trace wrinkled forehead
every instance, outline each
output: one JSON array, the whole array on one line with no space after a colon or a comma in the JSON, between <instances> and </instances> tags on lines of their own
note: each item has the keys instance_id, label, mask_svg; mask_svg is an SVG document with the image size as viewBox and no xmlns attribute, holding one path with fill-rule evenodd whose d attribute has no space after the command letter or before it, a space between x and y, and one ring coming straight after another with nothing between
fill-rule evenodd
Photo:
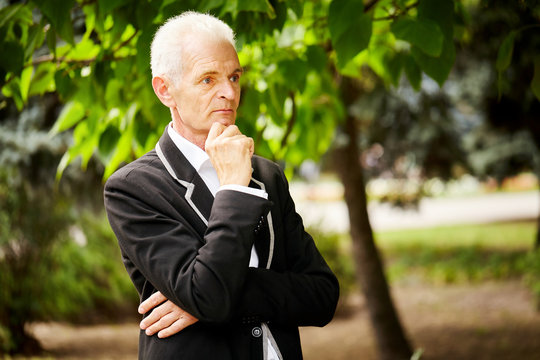
<instances>
[{"instance_id":1,"label":"wrinkled forehead","mask_svg":"<svg viewBox=\"0 0 540 360\"><path fill-rule=\"evenodd\" d=\"M208 72L227 73L237 72L241 68L236 50L231 43L225 40L206 37L190 37L183 42L182 49L182 55L183 71L192 75Z\"/></svg>"}]
</instances>

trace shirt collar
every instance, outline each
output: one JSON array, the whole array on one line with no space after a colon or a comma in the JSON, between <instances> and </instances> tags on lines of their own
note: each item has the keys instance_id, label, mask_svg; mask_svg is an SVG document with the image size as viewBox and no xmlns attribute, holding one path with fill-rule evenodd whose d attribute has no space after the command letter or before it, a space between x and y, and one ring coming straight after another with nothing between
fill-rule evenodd
<instances>
[{"instance_id":1,"label":"shirt collar","mask_svg":"<svg viewBox=\"0 0 540 360\"><path fill-rule=\"evenodd\" d=\"M176 131L175 131L171 122L168 127L168 133L170 137L179 150L180 150L197 172L200 172L201 168L209 163L209 157L206 152L196 145L187 140Z\"/></svg>"}]
</instances>

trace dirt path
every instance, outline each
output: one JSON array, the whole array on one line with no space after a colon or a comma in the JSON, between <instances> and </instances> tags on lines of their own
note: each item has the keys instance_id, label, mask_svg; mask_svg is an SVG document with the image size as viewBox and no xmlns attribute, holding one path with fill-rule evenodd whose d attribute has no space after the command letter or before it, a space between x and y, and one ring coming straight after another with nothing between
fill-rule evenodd
<instances>
[{"instance_id":1,"label":"dirt path","mask_svg":"<svg viewBox=\"0 0 540 360\"><path fill-rule=\"evenodd\" d=\"M430 287L423 285L403 285L394 287L393 294L403 322L416 349L423 348L423 360L470 360L540 359L540 313L534 311L530 294L519 282L499 282L476 285L459 285L439 287ZM108 325L77 327L59 324L36 324L32 329L49 353L48 359L136 359L138 330L136 323L119 325ZM301 333L305 360L349 360L354 359L375 360L374 339L369 326L369 319L361 298L357 298L352 303L350 315L336 317L326 328L302 328Z\"/></svg>"}]
</instances>

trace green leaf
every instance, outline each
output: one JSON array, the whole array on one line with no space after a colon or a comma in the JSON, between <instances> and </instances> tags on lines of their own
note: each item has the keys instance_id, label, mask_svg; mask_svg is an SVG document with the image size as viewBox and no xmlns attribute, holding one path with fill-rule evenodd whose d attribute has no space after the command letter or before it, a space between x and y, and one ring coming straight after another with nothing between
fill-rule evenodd
<instances>
[{"instance_id":1,"label":"green leaf","mask_svg":"<svg viewBox=\"0 0 540 360\"><path fill-rule=\"evenodd\" d=\"M24 103L27 101L33 72L33 67L27 67L22 71L20 79L20 86L21 96Z\"/></svg>"},{"instance_id":2,"label":"green leaf","mask_svg":"<svg viewBox=\"0 0 540 360\"><path fill-rule=\"evenodd\" d=\"M306 63L300 59L296 58L296 59L285 60L278 63L277 69L281 74L286 84L289 88L296 89L303 91L305 86L306 76L309 69Z\"/></svg>"},{"instance_id":3,"label":"green leaf","mask_svg":"<svg viewBox=\"0 0 540 360\"><path fill-rule=\"evenodd\" d=\"M108 178L118 167L123 161L127 161L130 157L132 146L131 148L131 144L133 137L132 127L120 135L121 136L117 143L116 150L113 155L111 159L106 166L104 173L104 178Z\"/></svg>"},{"instance_id":4,"label":"green leaf","mask_svg":"<svg viewBox=\"0 0 540 360\"><path fill-rule=\"evenodd\" d=\"M55 86L58 93L61 97L65 99L69 97L72 93L74 89L74 85L70 76L65 70L57 70L54 77L55 81Z\"/></svg>"},{"instance_id":5,"label":"green leaf","mask_svg":"<svg viewBox=\"0 0 540 360\"><path fill-rule=\"evenodd\" d=\"M432 57L427 55L422 51L414 46L412 47L411 52L412 56L423 72L424 72L433 79L441 86L447 79L455 60L455 48L453 42L445 39L443 46L443 51L439 57Z\"/></svg>"},{"instance_id":6,"label":"green leaf","mask_svg":"<svg viewBox=\"0 0 540 360\"><path fill-rule=\"evenodd\" d=\"M24 106L24 102L21 95L20 86L20 78L16 78L10 82L2 88L2 93L7 97L12 98L15 103L16 106L19 111L23 111L22 110Z\"/></svg>"},{"instance_id":7,"label":"green leaf","mask_svg":"<svg viewBox=\"0 0 540 360\"><path fill-rule=\"evenodd\" d=\"M56 57L56 33L54 29L55 28L50 28L47 30L46 39L47 45L52 54Z\"/></svg>"},{"instance_id":8,"label":"green leaf","mask_svg":"<svg viewBox=\"0 0 540 360\"><path fill-rule=\"evenodd\" d=\"M24 54L24 58L27 59L33 55L34 50L42 45L44 38L44 34L43 30L40 25L34 25L29 28L29 33L28 40L26 45Z\"/></svg>"},{"instance_id":9,"label":"green leaf","mask_svg":"<svg viewBox=\"0 0 540 360\"><path fill-rule=\"evenodd\" d=\"M364 6L362 0L342 1L344 0L333 0L329 6L328 21L328 26L332 39L338 39L350 28L351 24L355 22L357 16L363 15Z\"/></svg>"},{"instance_id":10,"label":"green leaf","mask_svg":"<svg viewBox=\"0 0 540 360\"><path fill-rule=\"evenodd\" d=\"M54 76L56 69L55 64L51 63L43 63L36 67L35 69L30 86L29 92L29 96L36 95L41 95L46 92L51 92L55 90Z\"/></svg>"},{"instance_id":11,"label":"green leaf","mask_svg":"<svg viewBox=\"0 0 540 360\"><path fill-rule=\"evenodd\" d=\"M405 58L403 54L397 53L399 54L395 54L387 59L385 59L386 71L389 76L391 81L396 88L399 84L400 77L403 69L404 68Z\"/></svg>"},{"instance_id":12,"label":"green leaf","mask_svg":"<svg viewBox=\"0 0 540 360\"><path fill-rule=\"evenodd\" d=\"M391 26L391 30L398 39L404 40L416 46L428 55L437 57L441 54L444 37L442 32L436 23L428 19L415 19L407 17L393 22Z\"/></svg>"},{"instance_id":13,"label":"green leaf","mask_svg":"<svg viewBox=\"0 0 540 360\"><path fill-rule=\"evenodd\" d=\"M19 4L8 6L0 10L0 27L4 26L10 19L16 16L19 11L24 5L23 3Z\"/></svg>"},{"instance_id":14,"label":"green leaf","mask_svg":"<svg viewBox=\"0 0 540 360\"><path fill-rule=\"evenodd\" d=\"M406 60L405 61L404 67L406 75L411 85L416 91L420 91L421 81L421 71L417 64L412 56L407 56Z\"/></svg>"},{"instance_id":15,"label":"green leaf","mask_svg":"<svg viewBox=\"0 0 540 360\"><path fill-rule=\"evenodd\" d=\"M363 13L363 2L360 0L347 1L335 0L330 5L328 19L330 35L332 44L337 54L338 64L340 68L344 68L348 62L369 45L372 31L372 22L370 16Z\"/></svg>"},{"instance_id":16,"label":"green leaf","mask_svg":"<svg viewBox=\"0 0 540 360\"><path fill-rule=\"evenodd\" d=\"M533 78L531 82L531 89L538 100L540 101L540 56L537 56L534 60L534 74Z\"/></svg>"},{"instance_id":17,"label":"green leaf","mask_svg":"<svg viewBox=\"0 0 540 360\"><path fill-rule=\"evenodd\" d=\"M372 26L371 18L367 15L361 15L354 24L352 24L348 31L338 39L332 42L337 54L338 62L339 66L342 68L351 60L362 51L368 47L371 36Z\"/></svg>"},{"instance_id":18,"label":"green leaf","mask_svg":"<svg viewBox=\"0 0 540 360\"><path fill-rule=\"evenodd\" d=\"M447 40L453 40L454 16L454 0L420 0L418 6L418 20L431 20L437 24Z\"/></svg>"},{"instance_id":19,"label":"green leaf","mask_svg":"<svg viewBox=\"0 0 540 360\"><path fill-rule=\"evenodd\" d=\"M121 136L121 134L117 127L111 124L106 128L106 129L101 135L99 139L98 150L103 162L108 163L112 156L118 142Z\"/></svg>"},{"instance_id":20,"label":"green leaf","mask_svg":"<svg viewBox=\"0 0 540 360\"><path fill-rule=\"evenodd\" d=\"M275 16L275 11L274 9L268 0L237 0L237 5L236 12L245 11L259 12L266 13L272 20Z\"/></svg>"},{"instance_id":21,"label":"green leaf","mask_svg":"<svg viewBox=\"0 0 540 360\"><path fill-rule=\"evenodd\" d=\"M327 65L327 57L325 52L323 48L319 46L312 45L307 48L306 51L307 60L309 64L309 68L319 72L323 72Z\"/></svg>"},{"instance_id":22,"label":"green leaf","mask_svg":"<svg viewBox=\"0 0 540 360\"><path fill-rule=\"evenodd\" d=\"M219 7L223 5L224 1L225 0L203 0L199 2L199 8L198 6L199 11L203 12L207 12L211 10Z\"/></svg>"},{"instance_id":23,"label":"green leaf","mask_svg":"<svg viewBox=\"0 0 540 360\"><path fill-rule=\"evenodd\" d=\"M0 54L4 54L4 55L0 56L0 67L4 69L8 72L12 72L18 75L22 69L24 60L24 50L21 45L17 42L13 41L4 41L0 43ZM5 54L10 54L6 57Z\"/></svg>"},{"instance_id":24,"label":"green leaf","mask_svg":"<svg viewBox=\"0 0 540 360\"><path fill-rule=\"evenodd\" d=\"M289 0L287 3L290 9L295 13L298 18L300 18L303 16L304 4L302 0Z\"/></svg>"},{"instance_id":25,"label":"green leaf","mask_svg":"<svg viewBox=\"0 0 540 360\"><path fill-rule=\"evenodd\" d=\"M124 5L128 3L130 1L128 0L98 0L99 10L100 14L104 15L109 14L115 9ZM139 6L137 5L133 4L135 5L133 6Z\"/></svg>"},{"instance_id":26,"label":"green leaf","mask_svg":"<svg viewBox=\"0 0 540 360\"><path fill-rule=\"evenodd\" d=\"M69 101L63 108L59 116L50 132L52 135L57 134L70 128L79 122L85 115L85 111L84 107L81 103L74 101Z\"/></svg>"},{"instance_id":27,"label":"green leaf","mask_svg":"<svg viewBox=\"0 0 540 360\"><path fill-rule=\"evenodd\" d=\"M58 35L71 45L74 45L73 27L71 21L71 10L76 0L59 0L55 1L49 0L33 0L44 15L51 23Z\"/></svg>"},{"instance_id":28,"label":"green leaf","mask_svg":"<svg viewBox=\"0 0 540 360\"><path fill-rule=\"evenodd\" d=\"M159 9L156 8L148 2L144 1L138 5L136 9L136 13L137 25L139 29L144 29L151 25L157 14Z\"/></svg>"},{"instance_id":29,"label":"green leaf","mask_svg":"<svg viewBox=\"0 0 540 360\"><path fill-rule=\"evenodd\" d=\"M141 34L137 40L136 47L137 51L136 56L136 64L139 71L144 72L149 71L150 67L150 45L153 39L153 35L157 29L157 25L152 25Z\"/></svg>"},{"instance_id":30,"label":"green leaf","mask_svg":"<svg viewBox=\"0 0 540 360\"><path fill-rule=\"evenodd\" d=\"M508 68L511 62L513 51L515 38L517 33L516 31L511 31L505 38L502 43L499 49L497 58L496 63L496 69L500 72L502 72Z\"/></svg>"}]
</instances>

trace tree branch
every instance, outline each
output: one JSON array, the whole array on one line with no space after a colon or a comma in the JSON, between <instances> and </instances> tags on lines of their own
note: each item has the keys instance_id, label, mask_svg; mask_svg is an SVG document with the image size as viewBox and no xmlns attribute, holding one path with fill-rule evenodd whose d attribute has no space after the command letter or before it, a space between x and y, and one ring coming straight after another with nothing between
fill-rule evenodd
<instances>
[{"instance_id":1,"label":"tree branch","mask_svg":"<svg viewBox=\"0 0 540 360\"><path fill-rule=\"evenodd\" d=\"M47 62L54 62L57 64L63 63L72 64L79 64L82 66L88 66L94 62L99 58L94 57L87 59L78 60L70 59L66 57L56 57L52 54L48 54L35 58L30 65L35 66ZM130 56L118 57L114 56L114 52L115 53L127 45L137 35L139 31L137 30L127 39L118 45L112 52L112 54L103 57L102 60L111 60L116 61L125 59Z\"/></svg>"},{"instance_id":2,"label":"tree branch","mask_svg":"<svg viewBox=\"0 0 540 360\"><path fill-rule=\"evenodd\" d=\"M37 58L32 61L31 65L33 66L38 65L42 63L49 62L54 62L57 64L63 63L70 64L78 64L82 66L88 66L97 60L97 57L93 57L88 59L77 60L73 59L69 59L65 57L55 57L51 54L47 54L49 55L44 55ZM132 56L117 57L113 56L106 56L101 59L104 60L108 60L117 61L126 59Z\"/></svg>"},{"instance_id":3,"label":"tree branch","mask_svg":"<svg viewBox=\"0 0 540 360\"><path fill-rule=\"evenodd\" d=\"M291 117L290 117L288 122L286 131L281 141L281 148L283 148L286 146L288 138L292 132L293 127L296 121L297 113L296 105L295 100L295 95L293 91L292 91L288 94L292 101L292 112Z\"/></svg>"},{"instance_id":4,"label":"tree branch","mask_svg":"<svg viewBox=\"0 0 540 360\"><path fill-rule=\"evenodd\" d=\"M128 44L139 32L139 30L136 30L130 37L118 45L113 51L114 54L116 52Z\"/></svg>"},{"instance_id":5,"label":"tree branch","mask_svg":"<svg viewBox=\"0 0 540 360\"><path fill-rule=\"evenodd\" d=\"M372 0L372 1L366 4L365 4L364 8L364 12L367 12L379 2L381 0Z\"/></svg>"},{"instance_id":6,"label":"tree branch","mask_svg":"<svg viewBox=\"0 0 540 360\"><path fill-rule=\"evenodd\" d=\"M418 1L407 6L401 11L397 11L393 14L383 17L377 18L373 18L372 22L373 21L381 21L392 20L407 13L407 12L413 8L418 6Z\"/></svg>"}]
</instances>

